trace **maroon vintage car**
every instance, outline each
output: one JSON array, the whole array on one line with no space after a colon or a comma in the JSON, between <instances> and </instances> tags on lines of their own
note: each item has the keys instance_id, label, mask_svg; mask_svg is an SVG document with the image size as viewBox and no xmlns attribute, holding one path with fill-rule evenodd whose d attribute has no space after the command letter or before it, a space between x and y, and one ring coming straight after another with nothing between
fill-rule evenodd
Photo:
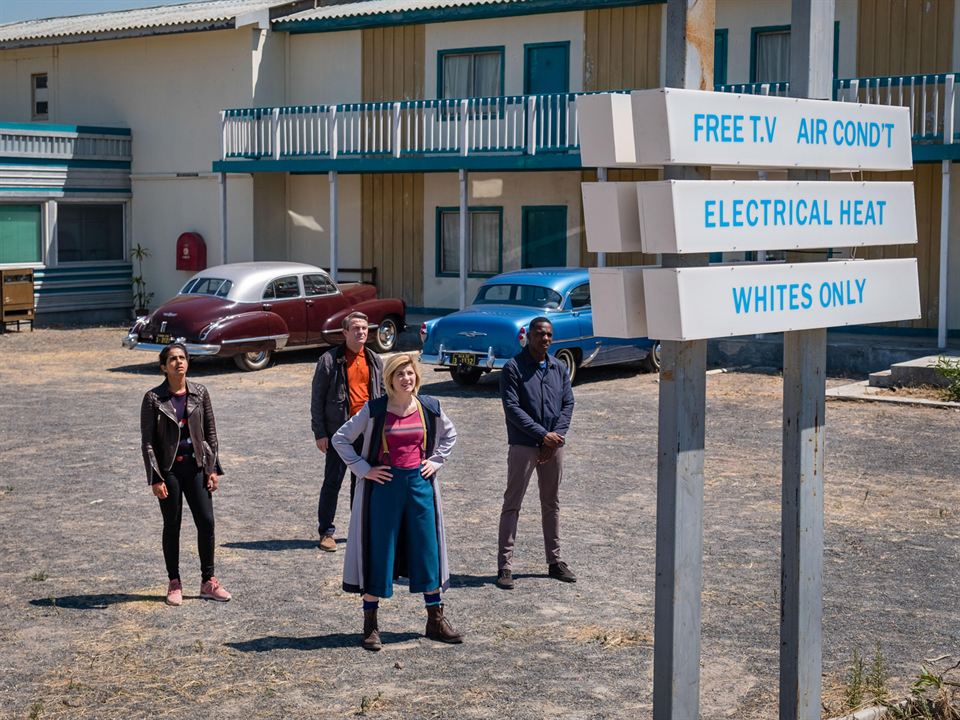
<instances>
[{"instance_id":1,"label":"maroon vintage car","mask_svg":"<svg viewBox=\"0 0 960 720\"><path fill-rule=\"evenodd\" d=\"M157 352L173 339L183 341L192 355L232 357L241 369L250 371L265 368L275 351L335 344L343 340L341 320L352 311L363 311L370 319L370 345L380 353L392 350L405 323L405 305L401 299L378 298L375 286L359 283L336 284L324 270L310 265L286 262L249 262L223 265L206 269L190 278L178 295L135 323L122 343L124 347Z\"/></svg>"}]
</instances>

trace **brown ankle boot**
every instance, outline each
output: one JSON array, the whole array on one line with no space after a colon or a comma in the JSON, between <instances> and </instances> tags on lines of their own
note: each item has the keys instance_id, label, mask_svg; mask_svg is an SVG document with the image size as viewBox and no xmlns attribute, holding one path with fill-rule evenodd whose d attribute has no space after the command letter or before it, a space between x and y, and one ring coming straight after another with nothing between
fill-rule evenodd
<instances>
[{"instance_id":1,"label":"brown ankle boot","mask_svg":"<svg viewBox=\"0 0 960 720\"><path fill-rule=\"evenodd\" d=\"M427 606L428 620L426 626L425 635L430 639L446 643L455 644L463 642L462 635L456 632L444 616L443 609L444 605Z\"/></svg>"},{"instance_id":2,"label":"brown ankle boot","mask_svg":"<svg viewBox=\"0 0 960 720\"><path fill-rule=\"evenodd\" d=\"M379 651L382 647L378 626L377 613L377 608L370 610L364 610L364 622L362 643L363 649L374 651Z\"/></svg>"}]
</instances>

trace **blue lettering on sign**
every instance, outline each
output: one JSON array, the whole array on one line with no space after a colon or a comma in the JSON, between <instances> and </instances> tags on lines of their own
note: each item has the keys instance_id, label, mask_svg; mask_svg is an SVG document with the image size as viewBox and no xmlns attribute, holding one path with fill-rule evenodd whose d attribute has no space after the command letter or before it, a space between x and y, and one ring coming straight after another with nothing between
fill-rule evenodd
<instances>
[{"instance_id":1,"label":"blue lettering on sign","mask_svg":"<svg viewBox=\"0 0 960 720\"><path fill-rule=\"evenodd\" d=\"M744 115L705 113L695 113L694 118L694 142L737 143L744 143L743 133Z\"/></svg>"},{"instance_id":2,"label":"blue lettering on sign","mask_svg":"<svg viewBox=\"0 0 960 720\"><path fill-rule=\"evenodd\" d=\"M735 313L739 315L789 311L808 310L814 305L814 286L810 282L799 283L738 286L731 288ZM818 285L816 298L819 302L819 307L825 309L863 304L866 278L855 278L839 281L824 281Z\"/></svg>"},{"instance_id":3,"label":"blue lettering on sign","mask_svg":"<svg viewBox=\"0 0 960 720\"><path fill-rule=\"evenodd\" d=\"M779 199L704 199L704 229L720 228L799 226L831 226L835 224L834 207L827 198L802 198ZM885 222L886 200L840 199L835 221L840 225L857 226L882 226Z\"/></svg>"}]
</instances>

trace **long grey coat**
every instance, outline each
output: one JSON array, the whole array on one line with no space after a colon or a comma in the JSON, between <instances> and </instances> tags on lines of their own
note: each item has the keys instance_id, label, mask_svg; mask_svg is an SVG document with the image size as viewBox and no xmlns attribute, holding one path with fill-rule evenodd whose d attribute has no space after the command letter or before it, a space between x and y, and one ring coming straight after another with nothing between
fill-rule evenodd
<instances>
[{"instance_id":1,"label":"long grey coat","mask_svg":"<svg viewBox=\"0 0 960 720\"><path fill-rule=\"evenodd\" d=\"M367 549L365 544L370 492L374 483L363 478L376 463L381 455L381 440L388 398L384 396L369 402L334 434L331 443L353 474L358 478L351 517L344 563L343 586L345 591L363 593L366 582L365 570ZM439 468L432 478L439 550L441 588L445 590L450 584L439 477L439 469L449 455L456 440L456 431L453 424L443 412L438 401L433 397L421 395L418 399L427 421L426 458ZM394 577L405 576L406 554L398 547ZM362 434L364 439L361 454L356 453L352 445Z\"/></svg>"}]
</instances>

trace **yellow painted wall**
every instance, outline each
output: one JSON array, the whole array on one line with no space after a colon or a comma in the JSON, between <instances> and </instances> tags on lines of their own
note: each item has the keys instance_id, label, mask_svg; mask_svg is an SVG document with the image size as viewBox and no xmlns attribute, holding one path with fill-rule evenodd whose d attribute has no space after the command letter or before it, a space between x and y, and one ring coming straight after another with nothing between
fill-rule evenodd
<instances>
[{"instance_id":1,"label":"yellow painted wall","mask_svg":"<svg viewBox=\"0 0 960 720\"><path fill-rule=\"evenodd\" d=\"M859 21L857 63L857 75L862 76L893 75L948 72L957 69L952 66L953 40L954 2L947 0L859 0Z\"/></svg>"},{"instance_id":2,"label":"yellow painted wall","mask_svg":"<svg viewBox=\"0 0 960 720\"><path fill-rule=\"evenodd\" d=\"M591 10L584 12L584 32L585 38L583 71L585 91L652 88L662 85L660 53L661 45L661 29L666 10L665 5L644 5L644 6Z\"/></svg>"}]
</instances>

